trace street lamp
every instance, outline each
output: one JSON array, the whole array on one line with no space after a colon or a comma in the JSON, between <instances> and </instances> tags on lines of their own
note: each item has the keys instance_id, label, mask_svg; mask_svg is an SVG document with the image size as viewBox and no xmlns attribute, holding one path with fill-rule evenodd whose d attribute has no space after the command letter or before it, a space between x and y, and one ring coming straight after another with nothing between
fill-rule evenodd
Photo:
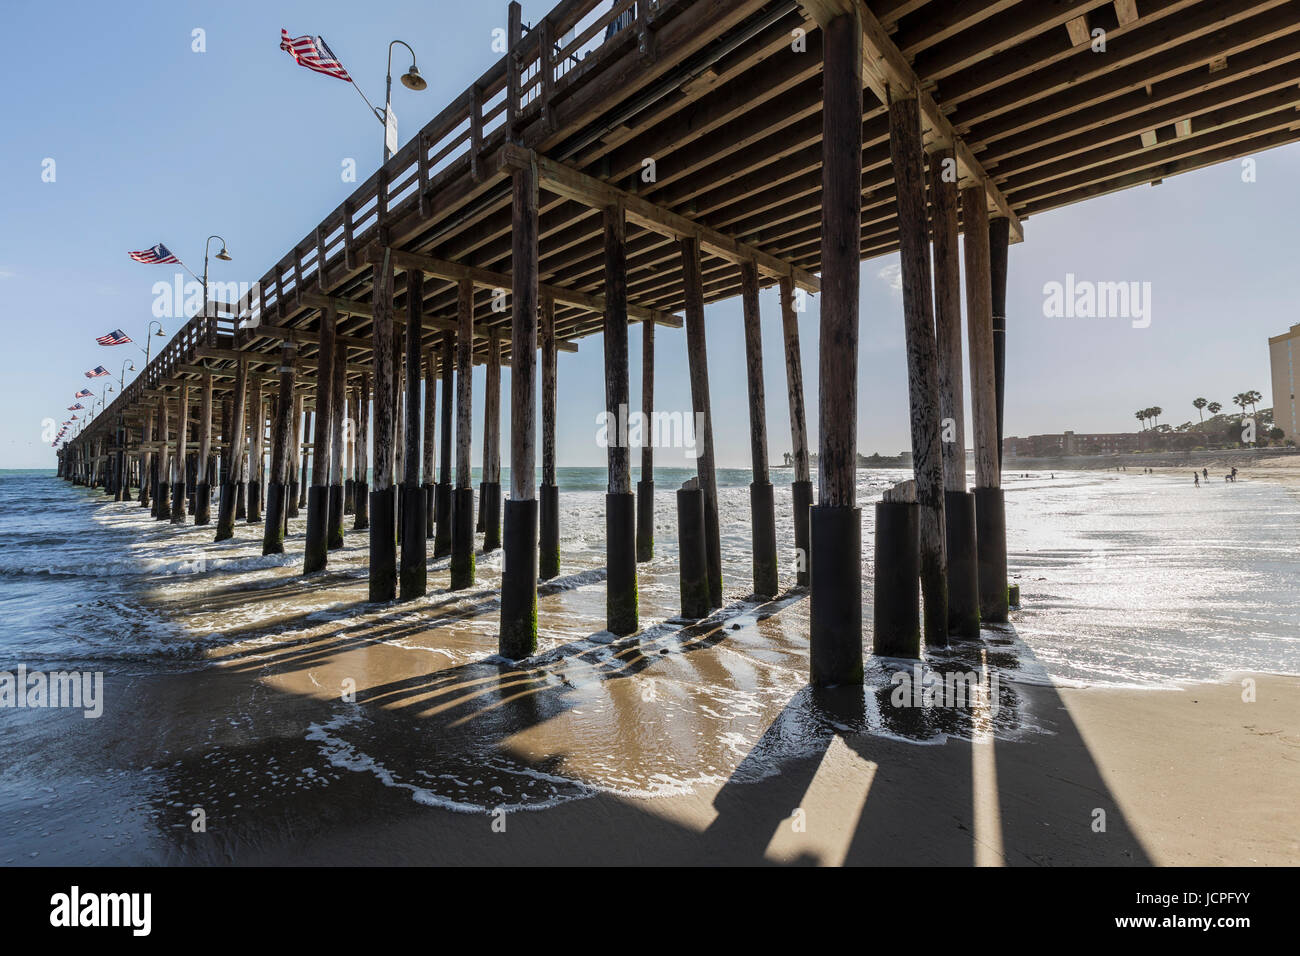
<instances>
[{"instance_id":1,"label":"street lamp","mask_svg":"<svg viewBox=\"0 0 1300 956\"><path fill-rule=\"evenodd\" d=\"M142 350L146 352L146 366L149 364L151 347L151 336L165 337L161 322L157 320L152 320L149 325L149 331L146 336L146 349ZM153 332L153 325L158 325L157 331Z\"/></svg>"},{"instance_id":2,"label":"street lamp","mask_svg":"<svg viewBox=\"0 0 1300 956\"><path fill-rule=\"evenodd\" d=\"M386 90L385 109L383 115L379 117L385 128L384 151L384 157L385 163L393 154L389 148L387 135L388 117L391 111L391 62L393 47L399 43L406 48L412 57L412 63L407 72L400 77L402 84L413 91L421 91L427 88L427 83L419 73L415 60L414 50L403 40L392 40L389 45L386 84Z\"/></svg>"},{"instance_id":3,"label":"street lamp","mask_svg":"<svg viewBox=\"0 0 1300 956\"><path fill-rule=\"evenodd\" d=\"M224 261L231 261L232 257L228 254L224 238L216 235L210 235L205 243L205 254L203 278L202 282L204 299L203 308L203 314L208 316L208 266L210 243L213 238L220 240L222 249L215 255L217 259Z\"/></svg>"},{"instance_id":4,"label":"street lamp","mask_svg":"<svg viewBox=\"0 0 1300 956\"><path fill-rule=\"evenodd\" d=\"M135 367L132 361L128 359L123 365L119 381L120 387L124 389L124 376L128 365L130 366L129 370L133 372L136 371Z\"/></svg>"}]
</instances>

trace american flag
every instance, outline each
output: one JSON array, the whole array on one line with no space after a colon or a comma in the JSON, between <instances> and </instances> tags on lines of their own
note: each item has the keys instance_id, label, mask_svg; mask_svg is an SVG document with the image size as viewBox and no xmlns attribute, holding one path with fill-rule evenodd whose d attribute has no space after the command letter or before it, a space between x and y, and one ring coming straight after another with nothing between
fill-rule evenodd
<instances>
[{"instance_id":1,"label":"american flag","mask_svg":"<svg viewBox=\"0 0 1300 956\"><path fill-rule=\"evenodd\" d=\"M81 398L92 397L93 393L89 390L84 388L74 395L74 398Z\"/></svg>"},{"instance_id":2,"label":"american flag","mask_svg":"<svg viewBox=\"0 0 1300 956\"><path fill-rule=\"evenodd\" d=\"M108 370L101 365L91 370L84 373L87 378L92 378L107 376L111 374Z\"/></svg>"},{"instance_id":3,"label":"american flag","mask_svg":"<svg viewBox=\"0 0 1300 956\"><path fill-rule=\"evenodd\" d=\"M307 68L352 83L351 78L344 67L335 56L321 36L304 36L291 39L286 30L282 29L281 49L289 52L298 64Z\"/></svg>"},{"instance_id":4,"label":"american flag","mask_svg":"<svg viewBox=\"0 0 1300 956\"><path fill-rule=\"evenodd\" d=\"M77 416L73 415L67 422L63 423L65 426L69 424L73 421L79 420Z\"/></svg>"},{"instance_id":5,"label":"american flag","mask_svg":"<svg viewBox=\"0 0 1300 956\"><path fill-rule=\"evenodd\" d=\"M179 264L180 260L171 253L161 242L149 249L141 251L132 251L128 253L130 258L136 261L149 264Z\"/></svg>"},{"instance_id":6,"label":"american flag","mask_svg":"<svg viewBox=\"0 0 1300 956\"><path fill-rule=\"evenodd\" d=\"M96 338L97 343L102 346L113 346L131 343L133 340L121 330L118 329Z\"/></svg>"},{"instance_id":7,"label":"american flag","mask_svg":"<svg viewBox=\"0 0 1300 956\"><path fill-rule=\"evenodd\" d=\"M71 411L75 411L84 409L84 407L81 403L77 403L72 406L68 406L67 410Z\"/></svg>"}]
</instances>

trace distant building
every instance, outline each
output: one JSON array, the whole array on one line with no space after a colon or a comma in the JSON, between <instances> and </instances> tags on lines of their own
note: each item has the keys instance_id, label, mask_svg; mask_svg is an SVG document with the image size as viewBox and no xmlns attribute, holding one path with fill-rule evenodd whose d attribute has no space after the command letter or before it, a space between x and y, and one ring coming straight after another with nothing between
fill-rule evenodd
<instances>
[{"instance_id":1,"label":"distant building","mask_svg":"<svg viewBox=\"0 0 1300 956\"><path fill-rule=\"evenodd\" d=\"M1141 437L1138 433L1076 433L1071 430L1064 433L1004 438L1003 445L1004 458L1036 458L1063 457L1079 455L1108 455L1134 452L1139 450Z\"/></svg>"},{"instance_id":2,"label":"distant building","mask_svg":"<svg viewBox=\"0 0 1300 956\"><path fill-rule=\"evenodd\" d=\"M1300 357L1300 324L1292 326L1288 332L1269 339L1273 402L1273 420L1275 427L1282 429L1288 439L1300 439L1300 417L1297 413L1295 364Z\"/></svg>"}]
</instances>

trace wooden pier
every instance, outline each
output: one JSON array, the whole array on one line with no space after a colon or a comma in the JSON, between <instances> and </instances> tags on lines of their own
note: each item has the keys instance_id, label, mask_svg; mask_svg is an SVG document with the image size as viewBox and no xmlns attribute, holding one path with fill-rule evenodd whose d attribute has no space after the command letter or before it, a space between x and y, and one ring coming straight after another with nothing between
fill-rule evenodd
<instances>
[{"instance_id":1,"label":"wooden pier","mask_svg":"<svg viewBox=\"0 0 1300 956\"><path fill-rule=\"evenodd\" d=\"M264 551L279 552L306 485L305 574L325 568L349 510L370 539L370 600L410 599L426 592L428 555L451 554L450 587L474 583L474 491L470 479L471 365L488 365L481 506L484 547L504 546L500 651L517 660L536 647L537 581L561 569L555 465L556 354L603 334L608 412L629 403L628 323L646 323L642 410L652 411L655 362L687 360L693 410L703 423L698 463L709 608L721 607L725 588L769 597L784 583L811 586L812 681L824 685L862 680L861 524L856 485L858 342L861 324L901 323L905 333L911 419L925 643L939 645L1006 618L1006 547L1000 474L1005 339L1018 320L1005 314L1008 246L1024 240L1024 220L1041 212L1300 140L1300 4L1291 0L636 0L565 0L529 27L510 3L508 51L265 273L254 292L191 318L122 394L61 450L60 475L119 494L134 483L157 518L178 521L208 522L210 493L219 493L214 539L230 538L236 521L264 522ZM752 456L753 580L722 581L705 305L743 297ZM638 628L636 565L654 552L651 453L634 488L628 447L609 447L608 628L626 634ZM787 370L796 509L792 527L774 520L762 364L780 346ZM903 306L899 314L859 316L860 262L897 251L902 259ZM818 466L813 494L797 311L806 296L821 306L816 391ZM500 367L511 368L509 495L501 509ZM784 341L761 342L758 290L778 288ZM962 383L970 382L975 489L967 490ZM539 494L535 405L539 377L543 415ZM345 459L344 416L356 423L353 463ZM960 315L963 299L969 327L964 357ZM685 333L654 337L655 324Z\"/></svg>"}]
</instances>

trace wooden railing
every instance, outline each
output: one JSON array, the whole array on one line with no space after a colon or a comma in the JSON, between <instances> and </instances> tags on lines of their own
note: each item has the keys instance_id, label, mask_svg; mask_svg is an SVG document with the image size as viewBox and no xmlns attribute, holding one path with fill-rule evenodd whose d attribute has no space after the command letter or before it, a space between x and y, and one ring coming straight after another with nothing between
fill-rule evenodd
<instances>
[{"instance_id":1,"label":"wooden railing","mask_svg":"<svg viewBox=\"0 0 1300 956\"><path fill-rule=\"evenodd\" d=\"M343 257L348 272L359 267L364 250L384 224L416 208L427 216L429 195L441 185L467 171L477 180L482 178L481 158L494 147L516 137L520 129L540 115L548 125L550 104L587 73L600 68L617 46L606 41L631 30L643 52L649 49L649 38L661 10L686 0L619 0L604 10L610 0L563 0L535 26L527 28L518 20L518 6L512 3L507 53L429 123L277 262L247 294L216 317L198 315L191 319L94 423L123 411L188 360L195 345L211 345L228 334L235 349L252 336L260 323L279 324L299 290L322 291L322 276Z\"/></svg>"}]
</instances>

